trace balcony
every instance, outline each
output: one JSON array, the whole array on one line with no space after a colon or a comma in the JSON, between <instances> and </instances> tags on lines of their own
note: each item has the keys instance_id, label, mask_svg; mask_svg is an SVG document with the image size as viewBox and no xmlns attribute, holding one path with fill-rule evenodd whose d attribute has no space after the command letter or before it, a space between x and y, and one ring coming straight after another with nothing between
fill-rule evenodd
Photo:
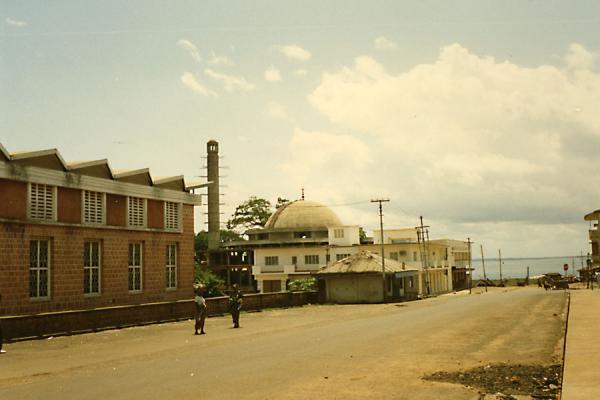
<instances>
[{"instance_id":1,"label":"balcony","mask_svg":"<svg viewBox=\"0 0 600 400\"><path fill-rule=\"evenodd\" d=\"M274 265L270 266L260 265L253 265L252 270L253 275L268 273L283 273L288 274L303 273L307 273L319 270L322 265L302 265L300 266L292 264L287 265Z\"/></svg>"}]
</instances>

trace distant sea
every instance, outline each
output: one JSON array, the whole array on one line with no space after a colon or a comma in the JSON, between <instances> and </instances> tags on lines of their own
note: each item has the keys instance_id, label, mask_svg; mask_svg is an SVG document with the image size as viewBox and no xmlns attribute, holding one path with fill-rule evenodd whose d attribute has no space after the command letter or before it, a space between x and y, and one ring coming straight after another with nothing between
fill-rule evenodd
<instances>
[{"instance_id":1,"label":"distant sea","mask_svg":"<svg viewBox=\"0 0 600 400\"><path fill-rule=\"evenodd\" d=\"M581 256L566 256L564 257L530 258L512 258L502 259L502 275L504 279L509 278L524 278L527 273L527 268L529 265L529 273L530 277L552 272L557 272L564 274L563 265L567 263L569 267L568 274L572 274L579 275L577 270L582 268L582 260ZM486 276L490 279L499 279L500 275L498 258L486 258L485 262ZM483 278L483 269L481 259L473 259L472 264L474 269L473 274L473 279L479 279ZM583 264L585 266L585 257L584 255ZM573 270L573 261L576 267Z\"/></svg>"}]
</instances>

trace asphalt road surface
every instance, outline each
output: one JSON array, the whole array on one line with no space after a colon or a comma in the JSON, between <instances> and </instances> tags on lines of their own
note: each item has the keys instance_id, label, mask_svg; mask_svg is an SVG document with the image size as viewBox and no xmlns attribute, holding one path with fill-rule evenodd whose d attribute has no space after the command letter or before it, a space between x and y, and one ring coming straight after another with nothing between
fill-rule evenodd
<instances>
[{"instance_id":1,"label":"asphalt road surface","mask_svg":"<svg viewBox=\"0 0 600 400\"><path fill-rule=\"evenodd\" d=\"M241 329L231 329L230 319L225 317L209 318L206 325L207 335L193 336L193 321L155 325L50 339L19 342L6 345L7 353L0 356L0 399L185 399L384 399L478 399L477 391L459 385L421 380L423 375L437 371L455 371L498 362L534 364L561 363L567 294L561 291L546 291L536 288L515 289L496 289L484 294L456 294L408 303L375 305L313 306L241 314Z\"/></svg>"}]
</instances>

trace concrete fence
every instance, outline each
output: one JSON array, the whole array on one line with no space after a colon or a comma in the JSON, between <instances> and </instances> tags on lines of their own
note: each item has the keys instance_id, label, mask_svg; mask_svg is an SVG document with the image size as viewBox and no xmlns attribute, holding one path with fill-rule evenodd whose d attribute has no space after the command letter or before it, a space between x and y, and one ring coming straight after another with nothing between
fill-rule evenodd
<instances>
[{"instance_id":1,"label":"concrete fence","mask_svg":"<svg viewBox=\"0 0 600 400\"><path fill-rule=\"evenodd\" d=\"M14 316L0 318L5 340L17 340L39 338L55 335L65 335L97 331L132 326L182 320L193 318L194 312L193 300L180 300L182 301L161 302L124 306L105 307L83 310L77 310ZM254 311L266 308L276 308L300 306L317 302L316 292L281 292L279 293L253 294L244 295L243 311ZM208 316L227 314L229 305L228 297L207 298Z\"/></svg>"}]
</instances>

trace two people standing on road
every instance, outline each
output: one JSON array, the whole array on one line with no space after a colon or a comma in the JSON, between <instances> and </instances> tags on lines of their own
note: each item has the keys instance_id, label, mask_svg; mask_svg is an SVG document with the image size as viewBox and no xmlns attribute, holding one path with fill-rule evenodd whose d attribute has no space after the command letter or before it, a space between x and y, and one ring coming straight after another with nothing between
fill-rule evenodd
<instances>
[{"instance_id":1,"label":"two people standing on road","mask_svg":"<svg viewBox=\"0 0 600 400\"><path fill-rule=\"evenodd\" d=\"M207 305L205 297L206 287L203 285L194 285L194 291L195 295L194 300L195 333L194 335L205 334L204 327L207 314ZM240 313L243 301L243 296L236 283L233 286L233 290L229 297L229 310L231 314L233 322L233 328L238 328L240 327L239 323Z\"/></svg>"},{"instance_id":2,"label":"two people standing on road","mask_svg":"<svg viewBox=\"0 0 600 400\"><path fill-rule=\"evenodd\" d=\"M239 318L243 300L243 296L239 290L237 284L233 284L233 293L229 296L229 307L233 322L234 325L233 328L239 328Z\"/></svg>"}]
</instances>

